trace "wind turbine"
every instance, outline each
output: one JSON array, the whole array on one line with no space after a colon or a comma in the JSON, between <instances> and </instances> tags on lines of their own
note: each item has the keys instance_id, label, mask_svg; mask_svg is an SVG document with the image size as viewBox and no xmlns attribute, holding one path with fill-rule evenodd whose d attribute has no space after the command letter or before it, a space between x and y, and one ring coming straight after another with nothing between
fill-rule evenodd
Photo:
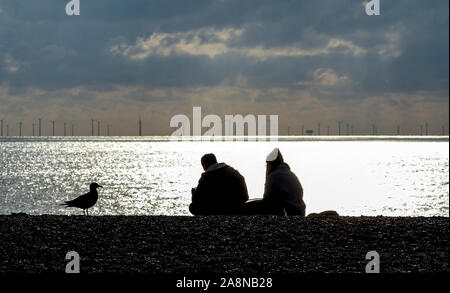
<instances>
[{"instance_id":1,"label":"wind turbine","mask_svg":"<svg viewBox=\"0 0 450 293\"><path fill-rule=\"evenodd\" d=\"M41 136L41 130L42 118L38 118L38 136Z\"/></svg>"},{"instance_id":2,"label":"wind turbine","mask_svg":"<svg viewBox=\"0 0 450 293\"><path fill-rule=\"evenodd\" d=\"M53 120L51 121L52 125L52 136L55 136L55 120Z\"/></svg>"}]
</instances>

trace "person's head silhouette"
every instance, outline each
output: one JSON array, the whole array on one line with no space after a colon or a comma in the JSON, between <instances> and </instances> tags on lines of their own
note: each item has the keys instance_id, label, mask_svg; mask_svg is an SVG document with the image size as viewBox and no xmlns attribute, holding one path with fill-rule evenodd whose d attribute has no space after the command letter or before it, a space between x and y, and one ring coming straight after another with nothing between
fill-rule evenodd
<instances>
[{"instance_id":1,"label":"person's head silhouette","mask_svg":"<svg viewBox=\"0 0 450 293\"><path fill-rule=\"evenodd\" d=\"M217 163L217 160L214 154L210 153L202 156L201 161L202 166L205 171L212 165Z\"/></svg>"},{"instance_id":2,"label":"person's head silhouette","mask_svg":"<svg viewBox=\"0 0 450 293\"><path fill-rule=\"evenodd\" d=\"M266 158L267 167L266 174L268 174L270 173L280 165L280 164L284 162L283 156L278 148L275 148Z\"/></svg>"}]
</instances>

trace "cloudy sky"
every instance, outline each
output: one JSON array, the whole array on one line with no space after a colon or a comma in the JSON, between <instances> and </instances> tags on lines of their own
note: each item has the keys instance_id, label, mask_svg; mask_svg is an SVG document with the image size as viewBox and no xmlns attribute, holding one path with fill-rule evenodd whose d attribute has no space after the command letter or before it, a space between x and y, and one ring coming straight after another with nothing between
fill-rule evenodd
<instances>
[{"instance_id":1,"label":"cloudy sky","mask_svg":"<svg viewBox=\"0 0 450 293\"><path fill-rule=\"evenodd\" d=\"M112 135L136 135L139 116L143 119L144 135L168 135L172 133L169 123L174 114L192 115L192 106L201 106L203 115L248 114L279 114L279 133L286 134L289 125L292 133L299 133L302 125L307 129L316 129L320 121L323 135L330 126L331 135L336 132L338 120L353 126L355 133L369 133L375 123L380 133L393 134L399 124L403 134L416 134L427 121L432 133L440 134L442 124L448 133L449 115L449 0L381 0L381 16L366 16L364 2L357 0L334 1L242 0L148 0L113 1L109 0L81 0L81 16L65 15L66 0L0 0L0 118L9 124L11 134L17 134L18 122L23 121L23 133L30 136L32 121L40 117L44 119L44 134L50 134L50 120L56 120L58 134L62 134L62 123L76 124L76 135L90 135L91 118L101 121L102 133L109 123Z\"/></svg>"}]
</instances>

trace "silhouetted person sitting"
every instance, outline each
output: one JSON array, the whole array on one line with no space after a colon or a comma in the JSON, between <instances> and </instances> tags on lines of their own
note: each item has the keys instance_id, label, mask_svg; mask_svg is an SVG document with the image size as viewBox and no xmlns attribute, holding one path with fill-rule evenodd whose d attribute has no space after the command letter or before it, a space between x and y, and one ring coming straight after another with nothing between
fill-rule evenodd
<instances>
[{"instance_id":1,"label":"silhouetted person sitting","mask_svg":"<svg viewBox=\"0 0 450 293\"><path fill-rule=\"evenodd\" d=\"M199 181L197 188L192 188L192 202L189 207L190 212L194 215L225 215L240 214L243 205L248 199L248 193L244 177L238 171L224 163L218 163L214 154L206 154L201 159L201 163L204 170Z\"/></svg>"},{"instance_id":2,"label":"silhouetted person sitting","mask_svg":"<svg viewBox=\"0 0 450 293\"><path fill-rule=\"evenodd\" d=\"M244 214L251 215L294 215L305 216L305 210L306 206L303 200L303 189L297 177L290 169L289 165L285 163L281 154L278 148L275 148L266 158L267 165L265 189L263 199L248 201L244 206Z\"/></svg>"}]
</instances>

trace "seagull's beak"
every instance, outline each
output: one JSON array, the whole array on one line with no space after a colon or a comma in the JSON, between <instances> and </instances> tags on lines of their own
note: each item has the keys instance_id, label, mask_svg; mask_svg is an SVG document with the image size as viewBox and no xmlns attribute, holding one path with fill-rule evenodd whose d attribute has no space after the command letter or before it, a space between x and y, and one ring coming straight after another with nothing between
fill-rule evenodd
<instances>
[{"instance_id":1,"label":"seagull's beak","mask_svg":"<svg viewBox=\"0 0 450 293\"><path fill-rule=\"evenodd\" d=\"M103 188L103 186L98 185L97 187Z\"/></svg>"}]
</instances>

